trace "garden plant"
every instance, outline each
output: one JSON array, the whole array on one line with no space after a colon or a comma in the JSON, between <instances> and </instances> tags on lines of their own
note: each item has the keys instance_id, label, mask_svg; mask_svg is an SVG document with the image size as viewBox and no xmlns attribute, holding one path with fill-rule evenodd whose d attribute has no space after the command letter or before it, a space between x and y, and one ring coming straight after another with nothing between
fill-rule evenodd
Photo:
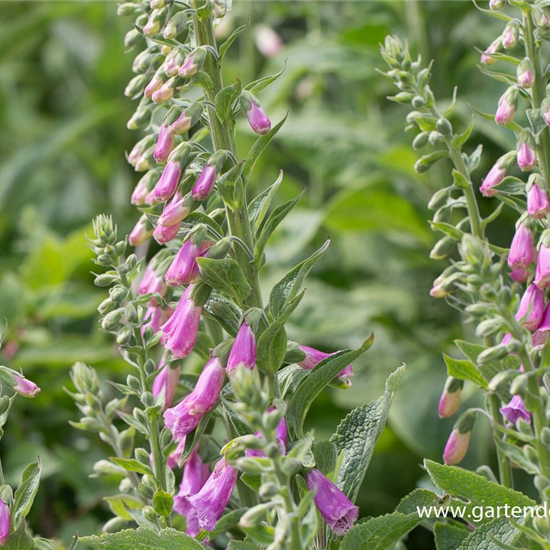
<instances>
[{"instance_id":1,"label":"garden plant","mask_svg":"<svg viewBox=\"0 0 550 550\"><path fill-rule=\"evenodd\" d=\"M546 0L491 0L482 4L440 2L240 3L229 0L137 0L117 4L118 18L106 7L46 3L10 26L0 22L0 67L7 76L0 90L11 95L13 79L43 72L53 88L37 101L36 113L52 100L56 109L92 111L33 150L14 151L26 119L0 110L0 122L21 121L0 138L13 159L0 162L1 207L0 317L4 318L0 373L0 547L12 550L97 549L362 550L542 550L550 548L550 197L549 15ZM82 60L98 53L82 25L66 23L82 9L105 36L105 56L97 68L106 103L92 94L82 103L56 98L61 73L74 96L85 96L84 63L76 69L38 32L43 24ZM28 185L36 191L35 208L25 207L27 173L40 166ZM71 175L70 191L52 185L58 170ZM88 168L105 187L85 187ZM89 129L102 124L107 130L96 135ZM55 157L65 146L77 153ZM473 44L481 45L473 69Z\"/></svg>"}]
</instances>

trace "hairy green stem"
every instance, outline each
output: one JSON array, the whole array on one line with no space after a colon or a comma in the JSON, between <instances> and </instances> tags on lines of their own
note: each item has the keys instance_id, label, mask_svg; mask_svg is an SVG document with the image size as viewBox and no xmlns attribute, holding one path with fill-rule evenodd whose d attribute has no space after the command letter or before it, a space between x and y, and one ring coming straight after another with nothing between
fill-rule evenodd
<instances>
[{"instance_id":1,"label":"hairy green stem","mask_svg":"<svg viewBox=\"0 0 550 550\"><path fill-rule=\"evenodd\" d=\"M530 10L524 10L523 17L525 50L533 65L534 73L534 79L532 89L532 105L534 109L540 109L543 101L546 96L546 84L541 63L540 48L535 42L534 35L534 27L531 16ZM536 149L540 168L547 190L550 185L550 129L545 126L539 134L539 140L536 141Z\"/></svg>"}]
</instances>

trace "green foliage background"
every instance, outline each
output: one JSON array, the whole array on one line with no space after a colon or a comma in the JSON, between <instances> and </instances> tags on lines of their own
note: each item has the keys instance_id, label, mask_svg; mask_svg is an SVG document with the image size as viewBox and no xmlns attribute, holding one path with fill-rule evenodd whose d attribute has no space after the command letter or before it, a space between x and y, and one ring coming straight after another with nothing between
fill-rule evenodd
<instances>
[{"instance_id":1,"label":"green foliage background","mask_svg":"<svg viewBox=\"0 0 550 550\"><path fill-rule=\"evenodd\" d=\"M332 246L309 278L307 296L291 320L289 332L293 339L328 351L358 345L369 332L375 331L376 345L356 365L353 389L344 392L331 389L321 396L310 415L318 437L326 440L348 410L380 394L387 374L404 361L408 372L396 397L387 427L376 452L358 501L363 515L375 516L392 510L405 493L428 482L419 465L424 456L438 461L452 422L437 419L437 400L446 376L441 351L451 352L453 339L462 337L458 316L443 302L428 297L432 281L443 268L427 257L435 240L428 225L427 201L435 189L450 183L445 165L419 177L412 169L416 156L409 146L413 137L403 133L404 109L386 101L392 86L375 69L382 66L377 49L387 32L408 36L414 50L435 61L433 88L440 98L450 98L457 83L461 101L457 115L466 123L472 113L468 102L485 111L493 110L502 88L477 71L478 52L499 31L468 2L342 2L234 2L229 28L250 19L250 28L233 49L226 64L226 82L238 76L245 80L278 71L286 62L286 71L260 98L274 121L290 111L289 120L259 164L251 193L273 183L282 168L285 174L280 201L307 187L302 204L287 218L268 251L268 279L275 282L290 266L332 236ZM9 482L15 480L25 464L40 455L44 463L44 481L30 519L33 527L46 537L56 536L67 542L76 530L83 535L97 532L109 513L102 497L113 489L89 476L95 461L106 456L106 448L72 429L67 422L77 417L71 400L63 393L71 364L80 359L112 377L126 375L113 343L98 330L96 309L104 293L93 286L91 254L85 243L93 215L110 212L126 233L136 221L136 213L128 201L136 177L123 157L137 139L125 126L134 109L122 92L131 75L131 56L125 56L122 41L130 23L116 16L116 2L85 1L2 2L0 25L0 319L6 319L7 331L0 361L13 368L21 368L44 389L37 399L18 404L12 412L1 452ZM264 59L254 43L254 30L260 22L277 30L286 45L274 59ZM478 119L476 130L493 160L510 145L505 133ZM474 467L491 454L484 426L478 426L466 466ZM494 238L507 246L511 235L512 219L494 226ZM410 548L431 548L427 532L417 529L406 544ZM239 149L244 152L254 138L244 124L239 130ZM484 164L477 175L480 180L489 166ZM480 399L466 390L468 402Z\"/></svg>"}]
</instances>

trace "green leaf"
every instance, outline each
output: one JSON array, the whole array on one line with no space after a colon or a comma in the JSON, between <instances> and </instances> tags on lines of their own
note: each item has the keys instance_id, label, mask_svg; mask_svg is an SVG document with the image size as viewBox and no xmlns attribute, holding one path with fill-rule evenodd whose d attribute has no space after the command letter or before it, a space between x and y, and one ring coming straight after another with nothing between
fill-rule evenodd
<instances>
[{"instance_id":1,"label":"green leaf","mask_svg":"<svg viewBox=\"0 0 550 550\"><path fill-rule=\"evenodd\" d=\"M284 70L285 72L286 64L278 73L271 75L263 77L257 80L252 82L244 88L249 91L253 94L256 95L268 86L279 78L283 74Z\"/></svg>"},{"instance_id":2,"label":"green leaf","mask_svg":"<svg viewBox=\"0 0 550 550\"><path fill-rule=\"evenodd\" d=\"M398 542L422 521L416 513L404 514L397 512L373 518L352 527L349 532L345 535L339 547L339 550L392 550Z\"/></svg>"},{"instance_id":3,"label":"green leaf","mask_svg":"<svg viewBox=\"0 0 550 550\"><path fill-rule=\"evenodd\" d=\"M35 547L35 543L33 539L26 531L26 527L25 522L21 523L17 529L11 531L6 543L2 546L2 550L33 550Z\"/></svg>"},{"instance_id":4,"label":"green leaf","mask_svg":"<svg viewBox=\"0 0 550 550\"><path fill-rule=\"evenodd\" d=\"M217 222L209 216L202 212L195 211L189 214L183 221L178 232L178 236L185 236L190 231L194 229L199 224L205 225L209 227L216 233L221 237L224 233L224 232Z\"/></svg>"},{"instance_id":5,"label":"green leaf","mask_svg":"<svg viewBox=\"0 0 550 550\"><path fill-rule=\"evenodd\" d=\"M519 537L521 533L514 527L510 523L507 518L497 518L478 527L467 536L457 550L500 550L501 547L491 539L493 538L504 544L513 544Z\"/></svg>"},{"instance_id":6,"label":"green leaf","mask_svg":"<svg viewBox=\"0 0 550 550\"><path fill-rule=\"evenodd\" d=\"M223 61L230 47L233 43L246 29L248 25L248 21L247 23L235 29L223 44L220 46L219 51L218 63L221 64Z\"/></svg>"},{"instance_id":7,"label":"green leaf","mask_svg":"<svg viewBox=\"0 0 550 550\"><path fill-rule=\"evenodd\" d=\"M241 268L237 262L231 258L215 259L205 257L201 257L197 259L201 276L205 283L213 287L214 289L224 291L236 298L240 304L243 302L250 292L251 288Z\"/></svg>"},{"instance_id":8,"label":"green leaf","mask_svg":"<svg viewBox=\"0 0 550 550\"><path fill-rule=\"evenodd\" d=\"M273 210L261 228L258 237L254 254L255 258L254 259L255 265L259 268L263 264L265 247L266 247L268 240L274 230L301 199L305 191L302 191L298 196L284 203Z\"/></svg>"},{"instance_id":9,"label":"green leaf","mask_svg":"<svg viewBox=\"0 0 550 550\"><path fill-rule=\"evenodd\" d=\"M438 550L456 550L461 545L464 540L472 531L465 526L460 528L458 525L453 525L446 523L437 522L434 527L434 532L436 548Z\"/></svg>"},{"instance_id":10,"label":"green leaf","mask_svg":"<svg viewBox=\"0 0 550 550\"><path fill-rule=\"evenodd\" d=\"M336 445L331 441L321 441L321 442L313 444L312 449L317 469L327 476L330 476L336 468L337 460L337 454Z\"/></svg>"},{"instance_id":11,"label":"green leaf","mask_svg":"<svg viewBox=\"0 0 550 550\"><path fill-rule=\"evenodd\" d=\"M153 473L150 467L145 465L134 459L130 459L115 457L111 457L110 460L116 464L122 467L127 471L136 472L145 475L152 475Z\"/></svg>"},{"instance_id":12,"label":"green leaf","mask_svg":"<svg viewBox=\"0 0 550 550\"><path fill-rule=\"evenodd\" d=\"M41 468L41 462L38 457L38 460L26 467L22 475L17 489L14 496L14 502L10 512L12 529L16 530L24 520L31 508L39 487Z\"/></svg>"},{"instance_id":13,"label":"green leaf","mask_svg":"<svg viewBox=\"0 0 550 550\"><path fill-rule=\"evenodd\" d=\"M386 381L384 395L376 400L357 408L348 414L340 424L330 441L335 444L338 455L342 456L336 482L339 487L352 501L356 499L379 437L384 429L393 397L405 372L406 367L402 366L392 373ZM305 379L304 386L313 385L312 381ZM329 366L325 366L326 370L335 370ZM311 373L310 378L316 372L317 368ZM295 395L300 391L300 387Z\"/></svg>"},{"instance_id":14,"label":"green leaf","mask_svg":"<svg viewBox=\"0 0 550 550\"><path fill-rule=\"evenodd\" d=\"M352 350L344 350L337 352L318 363L306 378L302 381L289 401L287 413L287 420L291 429L300 437L303 432L303 426L308 410L315 399L324 388L350 363L360 356L370 348L374 342L374 335L371 335L358 349Z\"/></svg>"},{"instance_id":15,"label":"green leaf","mask_svg":"<svg viewBox=\"0 0 550 550\"><path fill-rule=\"evenodd\" d=\"M442 465L426 459L424 465L435 485L448 494L468 500L470 508L475 505L487 507L497 507L505 503L511 506L532 506L536 505L535 501L522 493L490 481L486 478L470 471L454 466Z\"/></svg>"},{"instance_id":16,"label":"green leaf","mask_svg":"<svg viewBox=\"0 0 550 550\"><path fill-rule=\"evenodd\" d=\"M170 514L172 510L174 504L174 500L173 496L165 491L161 490L157 490L154 495L153 500L153 507L156 512L160 515L167 518Z\"/></svg>"},{"instance_id":17,"label":"green leaf","mask_svg":"<svg viewBox=\"0 0 550 550\"><path fill-rule=\"evenodd\" d=\"M517 82L513 77L508 74L488 69L482 65L478 65L479 70L484 74L497 81L507 84L508 86L515 85Z\"/></svg>"},{"instance_id":18,"label":"green leaf","mask_svg":"<svg viewBox=\"0 0 550 550\"><path fill-rule=\"evenodd\" d=\"M473 118L467 129L461 134L457 134L453 136L452 143L452 147L456 149L461 149L463 145L467 142L472 132L474 127Z\"/></svg>"},{"instance_id":19,"label":"green leaf","mask_svg":"<svg viewBox=\"0 0 550 550\"><path fill-rule=\"evenodd\" d=\"M171 528L162 530L158 532L147 528L141 527L134 530L129 529L120 531L116 533L107 533L100 536L94 535L80 538L81 542L90 546L95 549L106 550L205 550L209 548L184 533Z\"/></svg>"},{"instance_id":20,"label":"green leaf","mask_svg":"<svg viewBox=\"0 0 550 550\"><path fill-rule=\"evenodd\" d=\"M406 515L417 511L417 507L430 506L435 506L440 504L440 500L437 494L430 490L417 488L403 498L395 510Z\"/></svg>"},{"instance_id":21,"label":"green leaf","mask_svg":"<svg viewBox=\"0 0 550 550\"><path fill-rule=\"evenodd\" d=\"M248 541L243 541L231 540L228 547L228 550L260 550L260 546Z\"/></svg>"},{"instance_id":22,"label":"green leaf","mask_svg":"<svg viewBox=\"0 0 550 550\"><path fill-rule=\"evenodd\" d=\"M277 317L288 301L293 299L300 291L305 279L312 268L325 252L330 244L330 238L321 247L308 258L297 265L284 276L273 288L270 295L269 303L269 307L272 314Z\"/></svg>"},{"instance_id":23,"label":"green leaf","mask_svg":"<svg viewBox=\"0 0 550 550\"><path fill-rule=\"evenodd\" d=\"M279 367L284 359L286 353L287 341L286 333L284 326L288 319L292 313L302 300L305 290L303 292L288 302L283 310L280 314L259 337L257 343L257 362L260 369L265 372L275 372Z\"/></svg>"},{"instance_id":24,"label":"green leaf","mask_svg":"<svg viewBox=\"0 0 550 550\"><path fill-rule=\"evenodd\" d=\"M473 382L484 389L488 388L487 380L482 376L475 365L470 360L457 360L443 353L444 360L446 364L448 375L461 380L465 380Z\"/></svg>"},{"instance_id":25,"label":"green leaf","mask_svg":"<svg viewBox=\"0 0 550 550\"><path fill-rule=\"evenodd\" d=\"M131 515L128 513L127 509L138 509L143 508L144 505L142 501L136 497L128 494L120 494L116 495L104 497L104 499L108 504L113 514L129 521L133 519Z\"/></svg>"},{"instance_id":26,"label":"green leaf","mask_svg":"<svg viewBox=\"0 0 550 550\"><path fill-rule=\"evenodd\" d=\"M216 112L220 122L225 123L227 122L231 114L233 105L241 93L241 84L239 80L237 82L220 90L216 96L214 101L216 108Z\"/></svg>"},{"instance_id":27,"label":"green leaf","mask_svg":"<svg viewBox=\"0 0 550 550\"><path fill-rule=\"evenodd\" d=\"M245 161L245 164L243 169L242 176L245 188L249 180L255 164L261 154L285 123L288 116L288 114L266 134L259 137L250 150Z\"/></svg>"},{"instance_id":28,"label":"green leaf","mask_svg":"<svg viewBox=\"0 0 550 550\"><path fill-rule=\"evenodd\" d=\"M464 232L451 224L443 222L431 222L431 227L440 231L446 235L457 241L460 241L464 235Z\"/></svg>"},{"instance_id":29,"label":"green leaf","mask_svg":"<svg viewBox=\"0 0 550 550\"><path fill-rule=\"evenodd\" d=\"M283 172L280 171L279 176L274 184L273 184L262 192L250 202L248 209L248 215L253 233L256 235L264 220L274 196L279 188L283 178Z\"/></svg>"}]
</instances>

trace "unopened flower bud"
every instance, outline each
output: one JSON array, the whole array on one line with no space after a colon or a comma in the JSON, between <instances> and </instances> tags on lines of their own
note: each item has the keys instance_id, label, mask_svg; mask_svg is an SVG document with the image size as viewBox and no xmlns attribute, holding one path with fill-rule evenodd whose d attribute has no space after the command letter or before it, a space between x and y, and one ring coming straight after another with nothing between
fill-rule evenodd
<instances>
[{"instance_id":1,"label":"unopened flower bud","mask_svg":"<svg viewBox=\"0 0 550 550\"><path fill-rule=\"evenodd\" d=\"M473 236L467 233L462 237L461 244L461 253L463 258L471 265L479 265L484 263L487 258L487 253L485 245L480 240Z\"/></svg>"},{"instance_id":2,"label":"unopened flower bud","mask_svg":"<svg viewBox=\"0 0 550 550\"><path fill-rule=\"evenodd\" d=\"M213 188L216 178L216 170L215 166L206 165L203 169L196 183L193 187L192 192L192 196L194 200L201 201L207 198L211 192Z\"/></svg>"},{"instance_id":3,"label":"unopened flower bud","mask_svg":"<svg viewBox=\"0 0 550 550\"><path fill-rule=\"evenodd\" d=\"M445 236L436 243L432 249L430 253L430 258L434 260L441 260L447 257L453 249L455 245L455 241L451 237Z\"/></svg>"},{"instance_id":4,"label":"unopened flower bud","mask_svg":"<svg viewBox=\"0 0 550 550\"><path fill-rule=\"evenodd\" d=\"M532 144L527 141L522 141L518 148L517 160L519 168L523 171L530 171L535 167L537 160L534 148L533 148Z\"/></svg>"},{"instance_id":5,"label":"unopened flower bud","mask_svg":"<svg viewBox=\"0 0 550 550\"><path fill-rule=\"evenodd\" d=\"M544 293L536 284L531 284L525 292L522 298L515 318L524 325L529 330L533 331L537 329L541 322L544 311ZM541 279L538 283L542 283L546 279ZM535 283L538 281L535 278Z\"/></svg>"},{"instance_id":6,"label":"unopened flower bud","mask_svg":"<svg viewBox=\"0 0 550 550\"><path fill-rule=\"evenodd\" d=\"M130 81L125 89L124 94L127 97L131 98L135 97L139 95L143 92L149 78L145 75L138 75Z\"/></svg>"},{"instance_id":7,"label":"unopened flower bud","mask_svg":"<svg viewBox=\"0 0 550 550\"><path fill-rule=\"evenodd\" d=\"M271 128L271 121L261 106L259 101L250 91L243 91L240 97L241 108L247 117L250 125L254 132L258 134L265 134L269 132Z\"/></svg>"},{"instance_id":8,"label":"unopened flower bud","mask_svg":"<svg viewBox=\"0 0 550 550\"><path fill-rule=\"evenodd\" d=\"M511 244L510 251L508 257L508 264L511 269L525 269L534 261L535 255L535 251L533 243L533 235L531 229L528 228L527 225L522 223L517 229Z\"/></svg>"},{"instance_id":9,"label":"unopened flower bud","mask_svg":"<svg viewBox=\"0 0 550 550\"><path fill-rule=\"evenodd\" d=\"M203 47L197 48L187 56L178 71L178 75L181 77L188 78L196 75L198 71L200 71L206 59L207 54L207 50Z\"/></svg>"},{"instance_id":10,"label":"unopened flower bud","mask_svg":"<svg viewBox=\"0 0 550 550\"><path fill-rule=\"evenodd\" d=\"M412 145L415 150L421 149L422 148L428 143L429 133L430 132L423 132L419 133L414 140Z\"/></svg>"},{"instance_id":11,"label":"unopened flower bud","mask_svg":"<svg viewBox=\"0 0 550 550\"><path fill-rule=\"evenodd\" d=\"M474 412L468 411L459 418L459 419L455 425L446 445L443 455L444 462L448 465L454 465L460 463L464 458L468 450L472 430L475 422L476 416Z\"/></svg>"},{"instance_id":12,"label":"unopened flower bud","mask_svg":"<svg viewBox=\"0 0 550 550\"><path fill-rule=\"evenodd\" d=\"M187 14L183 11L179 11L172 16L167 23L164 29L163 33L163 37L168 40L176 38L180 35L186 30L187 20Z\"/></svg>"},{"instance_id":13,"label":"unopened flower bud","mask_svg":"<svg viewBox=\"0 0 550 550\"><path fill-rule=\"evenodd\" d=\"M519 28L517 23L512 19L506 26L503 32L502 37L502 44L505 49L510 49L514 48L517 44L519 35Z\"/></svg>"},{"instance_id":14,"label":"unopened flower bud","mask_svg":"<svg viewBox=\"0 0 550 550\"><path fill-rule=\"evenodd\" d=\"M550 211L550 202L547 194L544 188L544 182L538 174L534 174L530 178L526 189L527 191L527 210L530 217L534 219L542 219L546 217Z\"/></svg>"},{"instance_id":15,"label":"unopened flower bud","mask_svg":"<svg viewBox=\"0 0 550 550\"><path fill-rule=\"evenodd\" d=\"M184 58L182 51L179 49L173 49L167 57L163 65L163 69L165 74L169 77L173 77L177 75L179 68L183 62Z\"/></svg>"},{"instance_id":16,"label":"unopened flower bud","mask_svg":"<svg viewBox=\"0 0 550 550\"><path fill-rule=\"evenodd\" d=\"M499 60L492 55L493 54L497 53L501 50L502 44L502 40L500 36L494 40L484 52L481 57L481 63L485 65L490 65L495 63Z\"/></svg>"},{"instance_id":17,"label":"unopened flower bud","mask_svg":"<svg viewBox=\"0 0 550 550\"><path fill-rule=\"evenodd\" d=\"M159 89L152 93L151 98L155 103L163 103L170 100L173 96L176 88L179 84L180 80L176 77L172 77L163 84Z\"/></svg>"},{"instance_id":18,"label":"unopened flower bud","mask_svg":"<svg viewBox=\"0 0 550 550\"><path fill-rule=\"evenodd\" d=\"M131 50L141 41L142 37L140 33L136 29L132 29L126 33L124 40L125 47L128 51Z\"/></svg>"},{"instance_id":19,"label":"unopened flower bud","mask_svg":"<svg viewBox=\"0 0 550 550\"><path fill-rule=\"evenodd\" d=\"M489 6L491 10L498 10L502 8L504 3L504 1L502 0L490 0L489 2Z\"/></svg>"},{"instance_id":20,"label":"unopened flower bud","mask_svg":"<svg viewBox=\"0 0 550 550\"><path fill-rule=\"evenodd\" d=\"M153 229L145 215L143 215L137 223L129 235L128 241L131 246L137 246L143 243L149 239L153 232Z\"/></svg>"},{"instance_id":21,"label":"unopened flower bud","mask_svg":"<svg viewBox=\"0 0 550 550\"><path fill-rule=\"evenodd\" d=\"M518 94L516 87L510 87L500 99L497 110L495 114L495 122L500 125L507 125L513 120L517 106Z\"/></svg>"},{"instance_id":22,"label":"unopened flower bud","mask_svg":"<svg viewBox=\"0 0 550 550\"><path fill-rule=\"evenodd\" d=\"M532 87L534 80L534 71L532 63L529 58L525 58L518 66L517 70L517 74L518 84L525 89L529 89Z\"/></svg>"},{"instance_id":23,"label":"unopened flower bud","mask_svg":"<svg viewBox=\"0 0 550 550\"><path fill-rule=\"evenodd\" d=\"M8 539L10 534L10 510L3 498L0 498L0 546L4 546Z\"/></svg>"},{"instance_id":24,"label":"unopened flower bud","mask_svg":"<svg viewBox=\"0 0 550 550\"><path fill-rule=\"evenodd\" d=\"M144 90L144 94L147 98L151 99L154 93L161 89L165 81L164 71L162 69L158 69Z\"/></svg>"},{"instance_id":25,"label":"unopened flower bud","mask_svg":"<svg viewBox=\"0 0 550 550\"><path fill-rule=\"evenodd\" d=\"M440 418L447 418L452 416L456 413L460 406L460 398L462 389L464 385L463 381L449 376L439 402L438 413Z\"/></svg>"},{"instance_id":26,"label":"unopened flower bud","mask_svg":"<svg viewBox=\"0 0 550 550\"><path fill-rule=\"evenodd\" d=\"M151 109L145 106L139 106L127 123L127 128L130 130L136 130L145 126L150 122L152 115Z\"/></svg>"},{"instance_id":27,"label":"unopened flower bud","mask_svg":"<svg viewBox=\"0 0 550 550\"><path fill-rule=\"evenodd\" d=\"M158 34L165 20L167 11L163 8L164 9L154 9L151 14L147 22L143 27L143 32L146 36L150 36Z\"/></svg>"}]
</instances>

